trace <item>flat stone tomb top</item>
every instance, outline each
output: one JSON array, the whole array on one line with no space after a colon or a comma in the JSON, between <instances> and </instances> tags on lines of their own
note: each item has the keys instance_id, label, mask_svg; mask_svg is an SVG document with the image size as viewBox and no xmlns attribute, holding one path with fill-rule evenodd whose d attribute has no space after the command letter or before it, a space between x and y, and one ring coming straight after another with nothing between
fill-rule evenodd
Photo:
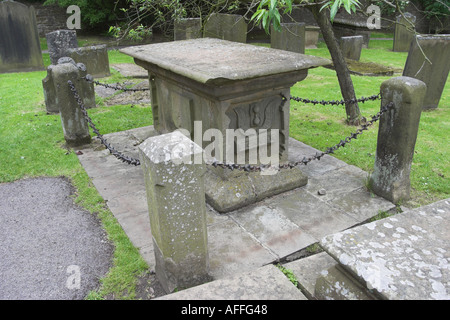
<instances>
[{"instance_id":1,"label":"flat stone tomb top","mask_svg":"<svg viewBox=\"0 0 450 320\"><path fill-rule=\"evenodd\" d=\"M433 204L370 223L323 238L320 245L333 257L359 278L365 282L367 287L376 291L384 298L391 300L416 300L429 299L446 300L450 299L449 289L450 273L450 254L449 247L450 235L448 231L450 227L450 198Z\"/></svg>"},{"instance_id":2,"label":"flat stone tomb top","mask_svg":"<svg viewBox=\"0 0 450 320\"><path fill-rule=\"evenodd\" d=\"M329 60L317 57L291 52L218 39L208 38L185 40L130 47L119 50L123 53L145 62L205 84L220 84L226 82L256 78L303 70L329 64Z\"/></svg>"}]
</instances>

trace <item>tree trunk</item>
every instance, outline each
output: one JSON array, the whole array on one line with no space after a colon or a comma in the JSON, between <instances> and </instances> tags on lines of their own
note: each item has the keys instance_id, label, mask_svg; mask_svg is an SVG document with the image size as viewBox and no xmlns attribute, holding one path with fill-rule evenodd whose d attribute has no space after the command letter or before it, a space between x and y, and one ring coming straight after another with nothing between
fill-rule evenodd
<instances>
[{"instance_id":1,"label":"tree trunk","mask_svg":"<svg viewBox=\"0 0 450 320\"><path fill-rule=\"evenodd\" d=\"M343 56L338 42L334 34L331 23L324 9L320 13L320 5L319 5L308 6L320 28L326 44L330 52L337 75L342 95L345 101L352 100L356 101L356 97L353 84L347 64ZM360 112L359 107L357 102L352 103L348 101L345 105L347 117L347 123L350 125L359 125L362 119Z\"/></svg>"}]
</instances>

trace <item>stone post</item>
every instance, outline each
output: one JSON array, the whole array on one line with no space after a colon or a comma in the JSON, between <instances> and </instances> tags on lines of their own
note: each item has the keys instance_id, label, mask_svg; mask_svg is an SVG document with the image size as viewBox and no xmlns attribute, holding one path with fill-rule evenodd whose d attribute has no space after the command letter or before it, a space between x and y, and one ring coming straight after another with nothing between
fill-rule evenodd
<instances>
[{"instance_id":1,"label":"stone post","mask_svg":"<svg viewBox=\"0 0 450 320\"><path fill-rule=\"evenodd\" d=\"M390 79L382 83L381 87L382 105L384 106L393 101L395 106L381 116L379 126L378 139L374 171L370 178L370 183L372 191L376 194L396 203L410 198L410 172L418 130L422 107L426 91L426 86L424 82L413 78L403 76Z\"/></svg>"},{"instance_id":2,"label":"stone post","mask_svg":"<svg viewBox=\"0 0 450 320\"><path fill-rule=\"evenodd\" d=\"M191 140L178 131L147 139L139 148L145 179L151 228L156 264L155 271L158 279L167 293L173 292L176 288L180 289L195 286L211 280L208 274L209 270L209 261L207 241L206 213L204 177L206 169L203 160L203 150Z\"/></svg>"},{"instance_id":3,"label":"stone post","mask_svg":"<svg viewBox=\"0 0 450 320\"><path fill-rule=\"evenodd\" d=\"M305 54L305 45L306 41L305 30L305 23L281 23L281 31L277 32L271 25L271 48L283 50Z\"/></svg>"},{"instance_id":4,"label":"stone post","mask_svg":"<svg viewBox=\"0 0 450 320\"><path fill-rule=\"evenodd\" d=\"M85 70L84 66L81 64L76 64L71 58L61 58L56 66L51 69L51 75L53 79L55 94L55 99L59 109L65 140L69 146L76 146L88 143L91 141L88 124L86 121L68 84L69 80L73 82L81 98L84 95L83 86L86 86L86 81L80 78Z\"/></svg>"}]
</instances>

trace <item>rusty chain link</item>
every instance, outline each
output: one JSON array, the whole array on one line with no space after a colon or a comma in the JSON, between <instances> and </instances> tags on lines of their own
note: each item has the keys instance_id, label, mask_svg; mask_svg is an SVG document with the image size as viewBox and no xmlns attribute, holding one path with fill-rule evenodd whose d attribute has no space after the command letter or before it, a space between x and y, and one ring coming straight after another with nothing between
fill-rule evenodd
<instances>
[{"instance_id":1,"label":"rusty chain link","mask_svg":"<svg viewBox=\"0 0 450 320\"><path fill-rule=\"evenodd\" d=\"M148 91L151 89L149 88L139 88L135 89L131 88L126 88L112 85L99 82L99 81L94 80L94 78L89 74L84 77L81 78L85 80L88 82L94 83L94 84L102 86L106 88L128 92L133 92Z\"/></svg>"},{"instance_id":2,"label":"rusty chain link","mask_svg":"<svg viewBox=\"0 0 450 320\"><path fill-rule=\"evenodd\" d=\"M100 140L103 145L110 151L110 153L123 162L136 166L140 165L140 160L125 155L119 152L112 146L106 140L96 127L92 120L89 116L83 102L78 93L72 81L68 80L68 84L73 94L75 99L85 118L89 125Z\"/></svg>"},{"instance_id":3,"label":"rusty chain link","mask_svg":"<svg viewBox=\"0 0 450 320\"><path fill-rule=\"evenodd\" d=\"M338 149L351 142L351 140L355 139L365 131L372 125L379 120L382 115L395 105L391 102L381 108L380 111L353 133L335 145L326 149L324 152L316 152L316 154L309 157L303 157L303 159L298 161L279 164L277 169L291 169L299 165L306 165L315 160L320 160L324 155L332 154ZM84 105L73 83L69 79L68 84L86 120L103 145L110 151L110 153L123 162L137 166L141 164L139 160L125 155L119 152L106 141L90 118ZM215 161L206 162L206 164L216 168L219 167L231 170L240 170L248 172L258 172L274 167L271 165L254 165L246 164L242 165L231 163L226 163ZM345 100L335 101L321 101L305 99L291 96L289 99L301 102L326 105L336 105L345 104ZM376 100L381 98L380 93L366 98L357 99L358 102L364 102L370 100ZM282 98L280 108L283 107L288 99L282 94L280 94ZM143 91L149 89L126 89L130 91ZM101 85L114 89L117 87L98 83ZM83 78L88 81L89 75ZM125 88L115 89L122 90Z\"/></svg>"}]
</instances>

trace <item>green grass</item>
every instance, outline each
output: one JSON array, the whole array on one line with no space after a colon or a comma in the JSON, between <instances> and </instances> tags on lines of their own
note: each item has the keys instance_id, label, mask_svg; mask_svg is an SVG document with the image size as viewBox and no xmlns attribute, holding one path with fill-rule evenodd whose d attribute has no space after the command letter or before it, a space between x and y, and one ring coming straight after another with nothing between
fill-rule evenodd
<instances>
[{"instance_id":1,"label":"green grass","mask_svg":"<svg viewBox=\"0 0 450 320\"><path fill-rule=\"evenodd\" d=\"M5 74L0 74L0 183L12 182L19 179L42 176L53 177L65 176L69 178L76 189L75 202L99 218L115 248L113 266L107 275L101 281L101 288L89 294L88 299L98 299L106 297L114 297L118 299L133 299L137 276L146 271L148 267L137 250L132 244L115 218L112 214L86 174L73 150L66 148L61 126L60 115L46 115L42 85L42 80L46 75L46 71L40 72ZM147 106L126 106L99 107L88 112L103 134L145 126L152 124L151 108ZM113 51L110 55L111 63L122 62L131 62L127 57ZM111 78L118 80L116 72ZM44 60L48 59L48 54L44 54Z\"/></svg>"},{"instance_id":2,"label":"green grass","mask_svg":"<svg viewBox=\"0 0 450 320\"><path fill-rule=\"evenodd\" d=\"M65 147L59 115L46 115L41 81L47 73L43 72L0 74L0 183L10 182L29 177L47 176L52 177L67 176L76 188L75 202L100 218L109 238L115 246L114 265L106 276L101 281L101 287L88 295L89 300L110 297L120 299L133 299L137 277L147 270L147 266L118 223L93 185L73 151ZM411 173L412 192L413 200L409 203L413 206L426 204L449 197L449 161L448 138L450 99L450 85L448 80L438 110L423 112ZM357 128L345 125L345 111L343 107L306 105L291 101L290 133L292 137L321 150L337 143ZM103 134L120 131L152 124L151 108L147 106L119 106L105 107L100 98L99 107L88 112ZM308 78L293 87L291 94L299 97L322 100L342 99L335 71L323 68L309 70ZM348 163L370 172L373 168L377 139L377 123L356 140L336 152L334 156ZM362 60L403 68L407 53L392 53L392 41L378 40L370 42L369 49L363 49ZM368 96L378 93L382 82L390 77L366 77L352 76L357 96ZM360 104L361 113L368 118L379 111L380 101ZM116 51L109 51L110 63L133 63L133 59ZM324 44L319 42L319 48L306 50L307 54L330 58L329 53ZM112 70L112 76L100 81L113 83L127 80ZM45 65L50 65L48 54L44 54Z\"/></svg>"}]
</instances>

